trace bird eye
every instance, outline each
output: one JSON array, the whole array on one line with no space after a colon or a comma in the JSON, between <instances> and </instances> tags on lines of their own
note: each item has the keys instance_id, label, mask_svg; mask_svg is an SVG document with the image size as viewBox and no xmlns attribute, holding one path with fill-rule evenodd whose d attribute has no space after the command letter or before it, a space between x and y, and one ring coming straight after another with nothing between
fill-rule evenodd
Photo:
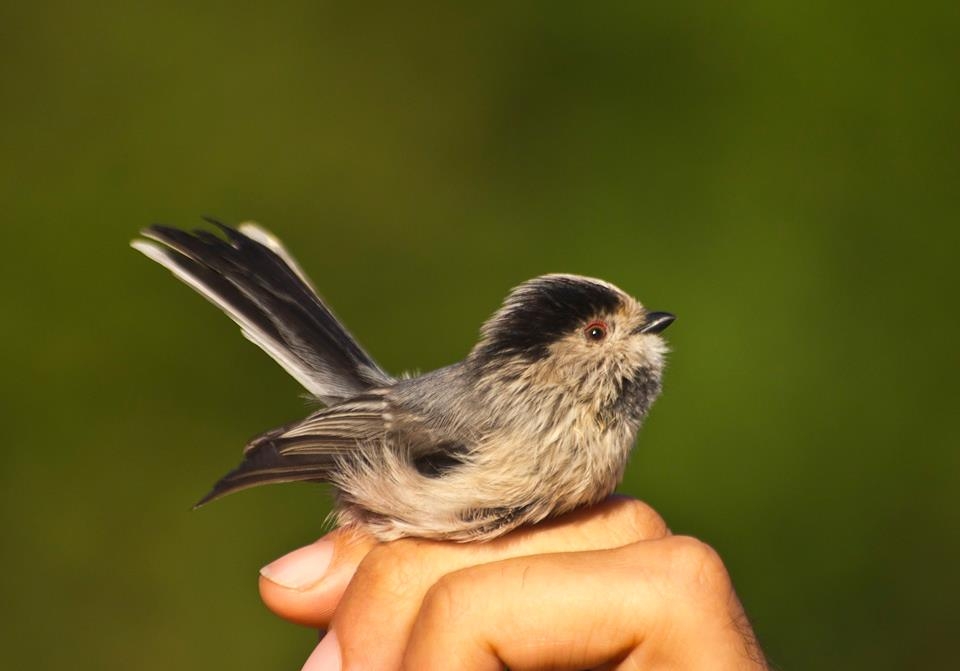
<instances>
[{"instance_id":1,"label":"bird eye","mask_svg":"<svg viewBox=\"0 0 960 671\"><path fill-rule=\"evenodd\" d=\"M606 337L607 331L607 327L605 323L600 321L590 323L585 329L584 332L589 341L590 340L596 342L602 341Z\"/></svg>"}]
</instances>

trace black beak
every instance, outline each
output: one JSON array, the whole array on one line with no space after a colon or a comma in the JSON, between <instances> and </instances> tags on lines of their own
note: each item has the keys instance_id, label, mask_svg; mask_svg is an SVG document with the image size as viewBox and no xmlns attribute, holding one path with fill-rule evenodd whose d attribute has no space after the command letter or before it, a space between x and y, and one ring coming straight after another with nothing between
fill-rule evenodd
<instances>
[{"instance_id":1,"label":"black beak","mask_svg":"<svg viewBox=\"0 0 960 671\"><path fill-rule=\"evenodd\" d=\"M666 312L649 312L644 323L634 331L634 333L643 334L658 334L665 330L669 325L675 321L676 317L672 313Z\"/></svg>"}]
</instances>

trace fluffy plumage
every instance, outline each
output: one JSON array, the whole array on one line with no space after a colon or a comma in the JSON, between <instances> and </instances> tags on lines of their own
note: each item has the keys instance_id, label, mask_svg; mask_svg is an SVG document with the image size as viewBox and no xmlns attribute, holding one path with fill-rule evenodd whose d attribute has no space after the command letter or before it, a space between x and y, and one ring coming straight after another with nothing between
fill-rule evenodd
<instances>
[{"instance_id":1,"label":"fluffy plumage","mask_svg":"<svg viewBox=\"0 0 960 671\"><path fill-rule=\"evenodd\" d=\"M168 269L222 309L241 326L244 334L273 357L321 402L328 406L299 421L262 434L247 445L241 465L222 478L199 504L257 484L299 480L326 481L335 487L339 523L358 526L384 540L412 536L464 541L488 539L525 524L602 500L619 484L639 426L659 391L666 347L658 335L674 318L667 313L649 313L635 300L608 282L571 275L546 275L519 285L481 329L481 339L463 361L415 378L395 379L384 372L350 335L316 293L307 277L274 235L247 223L237 230L216 222L225 239L204 231L186 232L163 226L150 226L133 246Z\"/></svg>"}]
</instances>

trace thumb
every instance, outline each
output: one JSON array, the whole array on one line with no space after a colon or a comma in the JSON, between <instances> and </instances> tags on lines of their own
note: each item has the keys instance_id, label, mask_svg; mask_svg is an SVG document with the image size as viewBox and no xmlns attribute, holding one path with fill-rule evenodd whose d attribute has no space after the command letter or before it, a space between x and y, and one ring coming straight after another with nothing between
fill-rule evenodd
<instances>
[{"instance_id":1,"label":"thumb","mask_svg":"<svg viewBox=\"0 0 960 671\"><path fill-rule=\"evenodd\" d=\"M262 568L260 572L259 587L261 597L267 607L280 617L295 623L323 629L328 625L339 602L357 567L370 550L378 543L372 538L349 529L337 529L311 544L290 552Z\"/></svg>"}]
</instances>

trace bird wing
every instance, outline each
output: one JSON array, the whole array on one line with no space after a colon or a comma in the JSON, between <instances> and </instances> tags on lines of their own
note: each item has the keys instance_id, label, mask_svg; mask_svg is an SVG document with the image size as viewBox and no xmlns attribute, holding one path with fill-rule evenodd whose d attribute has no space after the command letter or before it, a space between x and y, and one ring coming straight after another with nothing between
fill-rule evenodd
<instances>
[{"instance_id":1,"label":"bird wing","mask_svg":"<svg viewBox=\"0 0 960 671\"><path fill-rule=\"evenodd\" d=\"M368 393L316 412L305 419L267 432L252 440L245 448L242 462L214 485L210 492L195 505L200 506L230 493L258 485L280 482L328 480L342 460L358 450L381 448L389 430L386 415L388 404L382 393Z\"/></svg>"},{"instance_id":2,"label":"bird wing","mask_svg":"<svg viewBox=\"0 0 960 671\"><path fill-rule=\"evenodd\" d=\"M224 232L226 239L202 230L188 232L156 224L141 232L147 240L134 240L132 246L168 269L176 276L219 307L241 327L243 335L263 349L320 401L330 405L362 393L374 387L389 385L394 381L362 348L321 299L298 264L271 233L252 224L245 224L238 230L209 219Z\"/></svg>"}]
</instances>

